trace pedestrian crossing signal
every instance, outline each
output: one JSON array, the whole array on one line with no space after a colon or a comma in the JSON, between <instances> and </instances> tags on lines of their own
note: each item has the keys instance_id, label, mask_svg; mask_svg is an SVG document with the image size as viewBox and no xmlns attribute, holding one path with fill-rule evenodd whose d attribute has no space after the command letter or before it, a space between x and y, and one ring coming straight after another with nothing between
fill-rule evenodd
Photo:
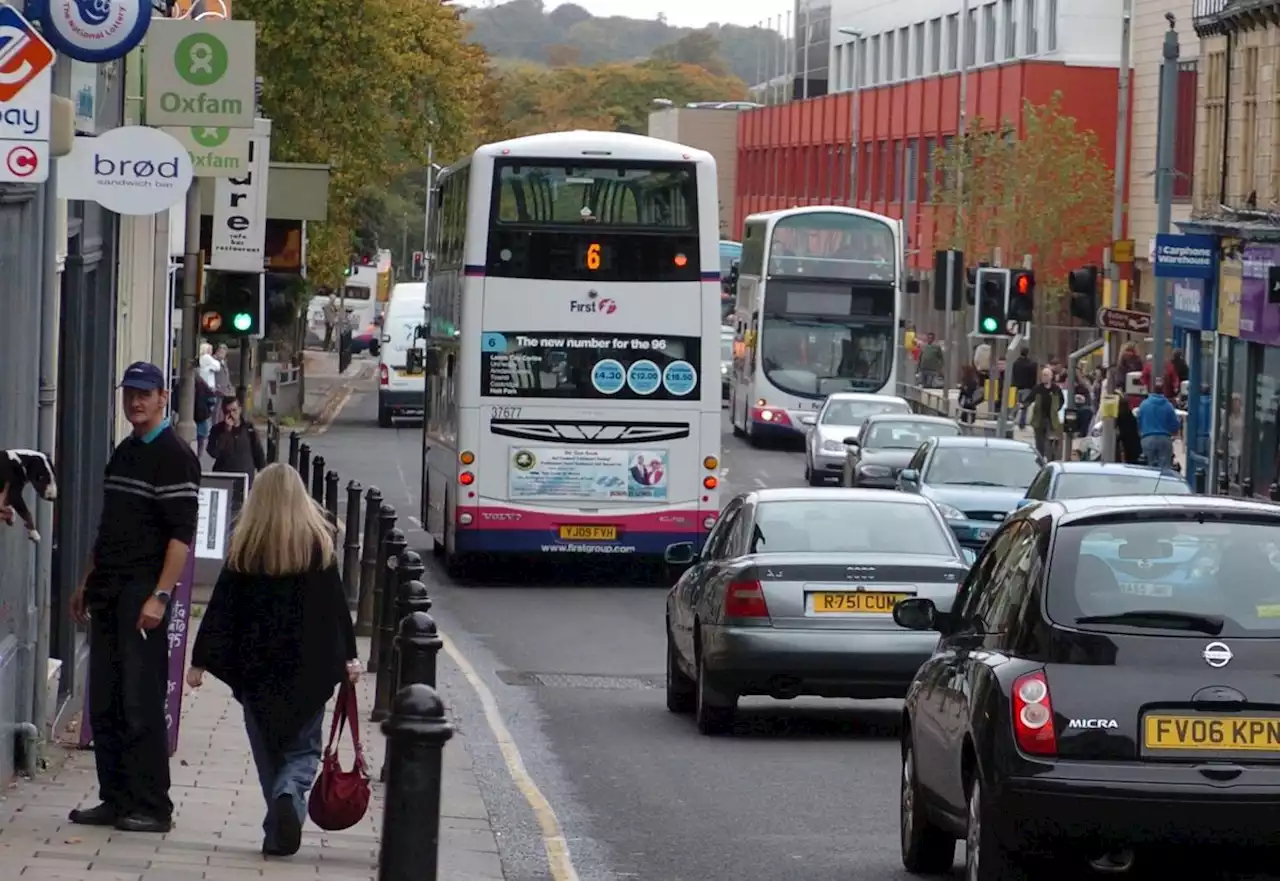
<instances>
[{"instance_id":1,"label":"pedestrian crossing signal","mask_svg":"<svg viewBox=\"0 0 1280 881\"><path fill-rule=\"evenodd\" d=\"M217 333L245 337L263 336L265 329L265 307L261 274L225 273L210 273L206 290L206 296L201 308L201 328L206 333Z\"/></svg>"},{"instance_id":2,"label":"pedestrian crossing signal","mask_svg":"<svg viewBox=\"0 0 1280 881\"><path fill-rule=\"evenodd\" d=\"M1002 336L1006 334L1010 289L1010 271L1006 269L980 267L975 274L976 295L975 324L975 333L984 336Z\"/></svg>"}]
</instances>

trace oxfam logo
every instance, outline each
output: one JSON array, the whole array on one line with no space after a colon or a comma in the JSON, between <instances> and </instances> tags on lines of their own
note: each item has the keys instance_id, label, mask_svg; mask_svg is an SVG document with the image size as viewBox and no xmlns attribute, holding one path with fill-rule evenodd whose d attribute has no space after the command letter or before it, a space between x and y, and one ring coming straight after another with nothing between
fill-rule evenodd
<instances>
[{"instance_id":1,"label":"oxfam logo","mask_svg":"<svg viewBox=\"0 0 1280 881\"><path fill-rule=\"evenodd\" d=\"M230 129L226 127L194 127L190 129L192 140L204 148L212 149L221 146L229 139Z\"/></svg>"},{"instance_id":2,"label":"oxfam logo","mask_svg":"<svg viewBox=\"0 0 1280 881\"><path fill-rule=\"evenodd\" d=\"M188 36L180 41L175 49L174 58L175 69L180 77L189 84L196 86L208 86L217 82L226 74L228 67L228 53L224 43L209 33L197 33Z\"/></svg>"}]
</instances>

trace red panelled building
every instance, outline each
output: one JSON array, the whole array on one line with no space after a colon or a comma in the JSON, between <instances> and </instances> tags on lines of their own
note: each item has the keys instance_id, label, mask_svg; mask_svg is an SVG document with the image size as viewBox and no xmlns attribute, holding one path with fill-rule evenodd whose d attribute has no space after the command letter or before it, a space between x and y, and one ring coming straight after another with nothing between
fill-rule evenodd
<instances>
[{"instance_id":1,"label":"red panelled building","mask_svg":"<svg viewBox=\"0 0 1280 881\"><path fill-rule=\"evenodd\" d=\"M851 205L905 219L913 268L932 268L935 233L931 165L935 150L955 135L958 125L960 75L952 74L875 87L743 112L738 119L738 168L734 230L740 236L743 218L752 213L796 206L830 203ZM1042 106L1060 92L1061 112L1076 119L1078 128L1095 132L1102 155L1111 166L1116 147L1117 70L1113 67L1070 66L1056 62L1024 60L968 71L968 119L1005 120L1020 127L1024 100ZM860 101L857 181L850 175L854 99Z\"/></svg>"}]
</instances>

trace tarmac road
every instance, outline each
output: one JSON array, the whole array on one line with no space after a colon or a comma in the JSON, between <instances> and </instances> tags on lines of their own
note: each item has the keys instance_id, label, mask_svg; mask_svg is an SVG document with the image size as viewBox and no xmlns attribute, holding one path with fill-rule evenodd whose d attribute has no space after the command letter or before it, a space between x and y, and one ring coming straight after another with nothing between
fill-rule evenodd
<instances>
[{"instance_id":1,"label":"tarmac road","mask_svg":"<svg viewBox=\"0 0 1280 881\"><path fill-rule=\"evenodd\" d=\"M629 586L622 572L604 570L595 584L567 583L562 574L536 573L537 585L493 581L481 586L455 586L433 562L428 574L437 623L470 669L442 654L439 686L457 717L495 827L508 881L614 881L619 878L646 881L854 881L903 881L898 849L899 701L746 700L734 737L707 738L697 735L691 720L665 711L663 689L663 587ZM323 431L306 439L342 477L376 485L402 514L416 517L421 454L420 425L376 428L376 390L365 382ZM730 490L802 485L803 458L798 451L752 449L729 434L726 421L723 458ZM562 836L573 864L551 868L546 839L554 852ZM421 530L409 528L410 542L430 561L429 543ZM524 793L535 783L542 799Z\"/></svg>"}]
</instances>

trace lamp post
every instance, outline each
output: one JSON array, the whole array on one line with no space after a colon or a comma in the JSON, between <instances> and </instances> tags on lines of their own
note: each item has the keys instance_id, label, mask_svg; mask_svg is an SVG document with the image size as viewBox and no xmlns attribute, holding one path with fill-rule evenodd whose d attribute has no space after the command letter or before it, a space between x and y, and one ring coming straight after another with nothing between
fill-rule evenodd
<instances>
[{"instance_id":1,"label":"lamp post","mask_svg":"<svg viewBox=\"0 0 1280 881\"><path fill-rule=\"evenodd\" d=\"M841 27L836 30L841 34L851 38L853 65L853 84L851 126L850 189L851 193L850 204L857 208L858 200L857 188L858 184L858 162L861 151L860 138L860 91L862 83L863 61L860 53L861 47L862 32L848 27Z\"/></svg>"}]
</instances>

